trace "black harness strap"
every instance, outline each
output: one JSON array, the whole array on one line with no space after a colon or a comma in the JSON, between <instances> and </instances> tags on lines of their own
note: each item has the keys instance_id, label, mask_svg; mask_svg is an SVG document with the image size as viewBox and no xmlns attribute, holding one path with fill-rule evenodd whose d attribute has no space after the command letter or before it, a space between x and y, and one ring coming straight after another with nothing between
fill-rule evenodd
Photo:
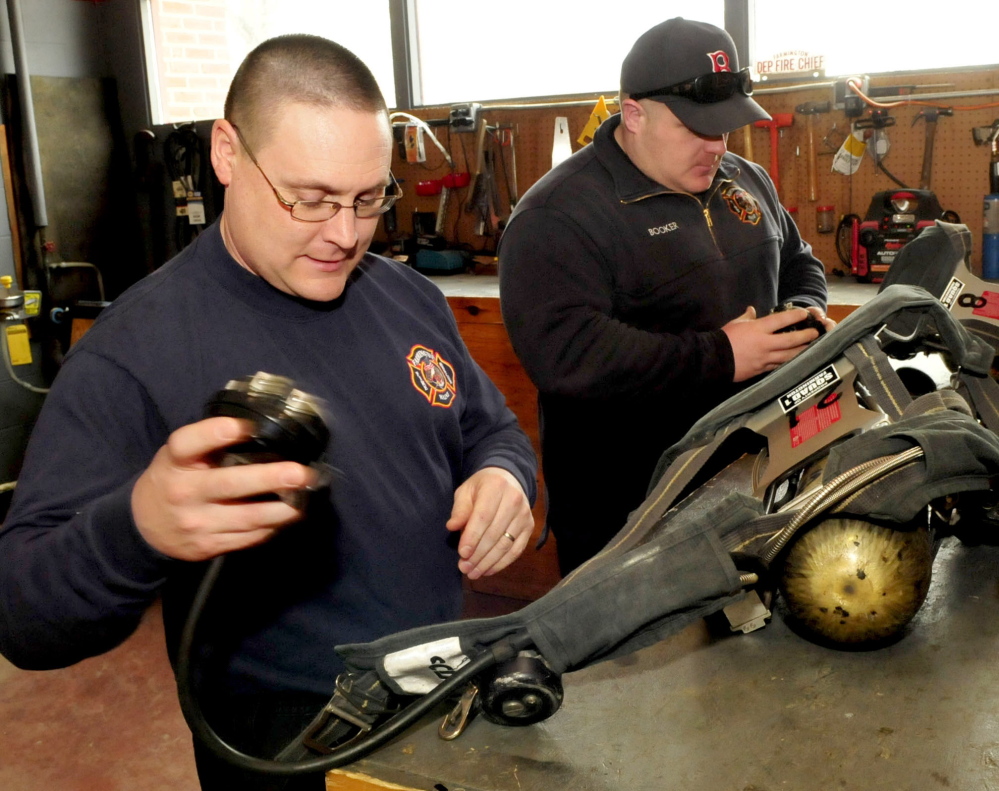
<instances>
[{"instance_id":1,"label":"black harness strap","mask_svg":"<svg viewBox=\"0 0 999 791\"><path fill-rule=\"evenodd\" d=\"M888 361L888 357L881 349L873 336L868 336L844 351L844 355L856 367L860 380L869 389L874 400L893 422L898 422L912 399L898 375Z\"/></svg>"},{"instance_id":2,"label":"black harness strap","mask_svg":"<svg viewBox=\"0 0 999 791\"><path fill-rule=\"evenodd\" d=\"M985 426L999 435L999 385L989 376L978 376L963 372L959 376L967 389L979 418Z\"/></svg>"},{"instance_id":3,"label":"black harness strap","mask_svg":"<svg viewBox=\"0 0 999 791\"><path fill-rule=\"evenodd\" d=\"M715 452L731 434L730 430L719 431L711 443L687 451L676 458L640 507L631 513L627 522L597 557L609 552L623 552L638 544L646 534L666 513L685 489L711 458ZM570 580L593 562L593 557L572 572L560 584Z\"/></svg>"}]
</instances>

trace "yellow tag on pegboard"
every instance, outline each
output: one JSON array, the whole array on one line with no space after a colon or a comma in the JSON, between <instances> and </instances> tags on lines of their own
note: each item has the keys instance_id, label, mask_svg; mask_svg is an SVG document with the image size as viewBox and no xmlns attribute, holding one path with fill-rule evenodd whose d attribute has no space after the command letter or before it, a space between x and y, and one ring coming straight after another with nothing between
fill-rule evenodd
<instances>
[{"instance_id":1,"label":"yellow tag on pegboard","mask_svg":"<svg viewBox=\"0 0 999 791\"><path fill-rule=\"evenodd\" d=\"M32 363L32 359L27 327L23 324L15 324L6 327L6 340L8 348L10 361L12 365L23 365Z\"/></svg>"},{"instance_id":2,"label":"yellow tag on pegboard","mask_svg":"<svg viewBox=\"0 0 999 791\"><path fill-rule=\"evenodd\" d=\"M601 95L594 107L587 123L577 141L583 147L592 141L597 129L604 121L608 119L611 115L606 105L605 98Z\"/></svg>"},{"instance_id":3,"label":"yellow tag on pegboard","mask_svg":"<svg viewBox=\"0 0 999 791\"><path fill-rule=\"evenodd\" d=\"M29 317L35 317L40 314L41 306L41 291L35 290L26 290L23 292L24 298L24 306L25 314Z\"/></svg>"}]
</instances>

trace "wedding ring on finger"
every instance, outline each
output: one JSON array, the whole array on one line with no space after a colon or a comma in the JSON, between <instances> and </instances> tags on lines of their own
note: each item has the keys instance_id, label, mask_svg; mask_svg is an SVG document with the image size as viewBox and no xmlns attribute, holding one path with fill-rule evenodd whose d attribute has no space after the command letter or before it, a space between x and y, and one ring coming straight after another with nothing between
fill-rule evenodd
<instances>
[{"instance_id":1,"label":"wedding ring on finger","mask_svg":"<svg viewBox=\"0 0 999 791\"><path fill-rule=\"evenodd\" d=\"M508 539L512 542L515 542L516 538L508 532L504 530L503 536Z\"/></svg>"}]
</instances>

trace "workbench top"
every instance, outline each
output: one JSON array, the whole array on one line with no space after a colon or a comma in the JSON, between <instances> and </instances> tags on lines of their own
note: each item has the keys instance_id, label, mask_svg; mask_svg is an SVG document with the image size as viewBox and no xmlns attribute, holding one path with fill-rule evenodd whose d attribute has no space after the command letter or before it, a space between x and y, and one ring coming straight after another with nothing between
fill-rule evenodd
<instances>
[{"instance_id":1,"label":"workbench top","mask_svg":"<svg viewBox=\"0 0 999 791\"><path fill-rule=\"evenodd\" d=\"M498 277L494 275L480 275L465 273L453 275L432 277L431 279L447 297L465 297L476 298L499 297L499 288ZM863 304L876 294L879 286L875 284L858 283L851 277L835 277L829 279L829 305L857 306Z\"/></svg>"},{"instance_id":2,"label":"workbench top","mask_svg":"<svg viewBox=\"0 0 999 791\"><path fill-rule=\"evenodd\" d=\"M443 742L435 735L441 717L429 718L376 753L327 777L330 789L394 788L453 791L868 791L875 789L986 789L999 787L999 690L995 679L999 640L999 547L968 547L948 538L938 554L928 598L903 640L877 651L840 651L820 647L792 633L778 612L767 627L746 635L712 636L701 621L667 640L628 656L564 676L565 704L551 719L532 727L506 728L478 718L457 741Z\"/></svg>"}]
</instances>

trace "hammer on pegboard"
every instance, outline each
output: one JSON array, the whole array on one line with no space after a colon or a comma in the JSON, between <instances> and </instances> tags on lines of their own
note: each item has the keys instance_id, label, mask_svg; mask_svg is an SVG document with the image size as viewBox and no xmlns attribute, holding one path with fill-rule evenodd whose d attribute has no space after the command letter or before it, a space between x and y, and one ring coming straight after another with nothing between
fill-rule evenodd
<instances>
[{"instance_id":1,"label":"hammer on pegboard","mask_svg":"<svg viewBox=\"0 0 999 791\"><path fill-rule=\"evenodd\" d=\"M773 113L771 120L760 120L753 122L757 128L768 128L770 132L770 157L771 161L769 173L780 198L780 191L778 144L781 129L792 126L794 118L792 113Z\"/></svg>"},{"instance_id":2,"label":"hammer on pegboard","mask_svg":"<svg viewBox=\"0 0 999 791\"><path fill-rule=\"evenodd\" d=\"M812 101L797 105L795 112L806 116L807 140L807 160L809 191L809 199L812 203L818 200L817 152L816 148L814 116L821 113L827 113L831 111L831 101L818 102Z\"/></svg>"}]
</instances>

